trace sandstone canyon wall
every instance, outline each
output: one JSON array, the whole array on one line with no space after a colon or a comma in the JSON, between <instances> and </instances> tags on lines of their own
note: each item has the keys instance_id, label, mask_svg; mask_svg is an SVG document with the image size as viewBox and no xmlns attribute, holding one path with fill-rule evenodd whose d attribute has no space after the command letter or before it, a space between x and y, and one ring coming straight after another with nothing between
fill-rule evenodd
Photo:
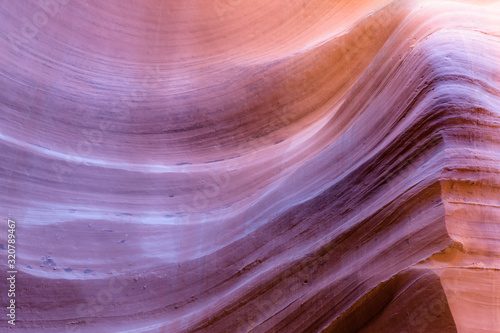
<instances>
[{"instance_id":1,"label":"sandstone canyon wall","mask_svg":"<svg viewBox=\"0 0 500 333\"><path fill-rule=\"evenodd\" d=\"M500 333L500 3L496 1L198 0L47 0L5 1L0 1L0 220L1 332L438 332ZM9 296L8 236L7 219L15 220L15 296ZM9 300L15 299L15 326L8 322Z\"/></svg>"}]
</instances>

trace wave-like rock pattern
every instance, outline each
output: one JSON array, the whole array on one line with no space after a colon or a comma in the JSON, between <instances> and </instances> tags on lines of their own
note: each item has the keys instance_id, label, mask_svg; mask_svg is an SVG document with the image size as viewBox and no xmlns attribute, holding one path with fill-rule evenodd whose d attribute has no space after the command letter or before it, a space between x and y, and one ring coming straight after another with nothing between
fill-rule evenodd
<instances>
[{"instance_id":1,"label":"wave-like rock pattern","mask_svg":"<svg viewBox=\"0 0 500 333\"><path fill-rule=\"evenodd\" d=\"M15 328L2 318L1 331L46 332L500 332L500 91L500 4L495 1L262 1L225 0L203 1L96 1L0 1L0 86L1 219L13 218L17 224L17 307ZM1 228L0 253L6 257L6 228ZM0 292L5 306L7 283L3 277ZM7 272L6 260L0 261L1 271Z\"/></svg>"}]
</instances>

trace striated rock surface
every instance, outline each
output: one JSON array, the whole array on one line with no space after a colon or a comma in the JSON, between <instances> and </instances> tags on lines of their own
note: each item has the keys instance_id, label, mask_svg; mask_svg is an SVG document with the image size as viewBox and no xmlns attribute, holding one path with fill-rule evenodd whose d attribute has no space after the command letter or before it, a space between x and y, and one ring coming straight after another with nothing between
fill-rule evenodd
<instances>
[{"instance_id":1,"label":"striated rock surface","mask_svg":"<svg viewBox=\"0 0 500 333\"><path fill-rule=\"evenodd\" d=\"M7 305L7 218L16 220L16 326L7 323L5 313L0 323L1 332L460 332L500 333L500 4L496 1L443 1L325 0L269 1L218 0L165 1L29 0L0 2L0 209L1 299L4 310Z\"/></svg>"}]
</instances>

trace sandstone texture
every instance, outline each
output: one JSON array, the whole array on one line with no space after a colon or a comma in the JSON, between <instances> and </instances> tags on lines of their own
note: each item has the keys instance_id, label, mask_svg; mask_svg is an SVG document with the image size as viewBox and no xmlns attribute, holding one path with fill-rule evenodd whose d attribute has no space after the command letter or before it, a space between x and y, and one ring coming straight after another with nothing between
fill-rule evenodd
<instances>
[{"instance_id":1,"label":"sandstone texture","mask_svg":"<svg viewBox=\"0 0 500 333\"><path fill-rule=\"evenodd\" d=\"M0 268L1 332L37 333L52 332L214 332L379 332L500 333L500 1L276 0L44 0L0 1ZM16 326L7 323L7 219L16 220Z\"/></svg>"}]
</instances>

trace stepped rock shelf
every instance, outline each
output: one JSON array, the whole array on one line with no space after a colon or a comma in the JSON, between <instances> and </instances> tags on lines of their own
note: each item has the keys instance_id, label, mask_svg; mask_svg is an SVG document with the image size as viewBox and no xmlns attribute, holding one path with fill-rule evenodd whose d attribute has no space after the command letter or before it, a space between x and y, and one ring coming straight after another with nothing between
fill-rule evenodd
<instances>
[{"instance_id":1,"label":"stepped rock shelf","mask_svg":"<svg viewBox=\"0 0 500 333\"><path fill-rule=\"evenodd\" d=\"M107 0L0 1L0 218L1 332L37 333L52 332L224 332L422 332L499 333L500 329L500 1L274 0ZM8 220L15 221L15 326L8 322L9 291Z\"/></svg>"}]
</instances>

